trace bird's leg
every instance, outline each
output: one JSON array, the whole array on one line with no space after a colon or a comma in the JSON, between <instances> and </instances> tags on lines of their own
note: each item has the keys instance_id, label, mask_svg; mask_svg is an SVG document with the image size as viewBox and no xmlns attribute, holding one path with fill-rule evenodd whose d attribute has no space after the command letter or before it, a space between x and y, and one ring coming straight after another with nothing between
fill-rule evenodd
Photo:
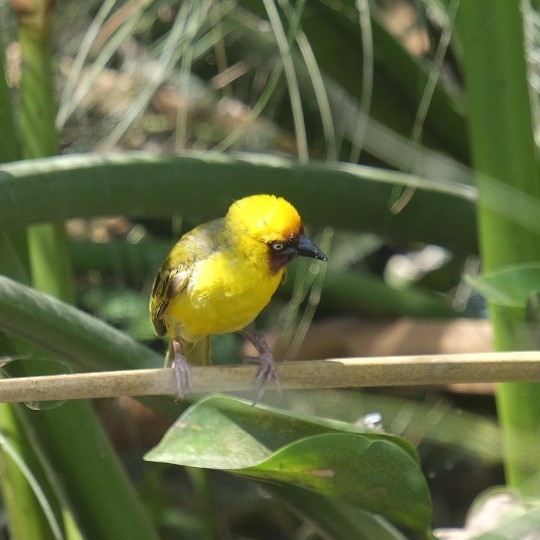
<instances>
[{"instance_id":1,"label":"bird's leg","mask_svg":"<svg viewBox=\"0 0 540 540\"><path fill-rule=\"evenodd\" d=\"M182 343L177 339L172 339L172 347L175 355L171 358L172 354L167 356L166 366L172 367L175 373L177 397L179 399L183 399L186 392L190 392L192 388L191 368L182 352Z\"/></svg>"},{"instance_id":2,"label":"bird's leg","mask_svg":"<svg viewBox=\"0 0 540 540\"><path fill-rule=\"evenodd\" d=\"M255 378L254 382L256 386L256 392L255 403L257 403L264 393L266 383L270 380L274 380L276 385L276 389L281 395L281 389L277 367L264 335L252 333L246 330L242 330L238 333L251 342L259 354L259 357L244 357L244 363L249 364L254 364L259 365L259 369Z\"/></svg>"}]
</instances>

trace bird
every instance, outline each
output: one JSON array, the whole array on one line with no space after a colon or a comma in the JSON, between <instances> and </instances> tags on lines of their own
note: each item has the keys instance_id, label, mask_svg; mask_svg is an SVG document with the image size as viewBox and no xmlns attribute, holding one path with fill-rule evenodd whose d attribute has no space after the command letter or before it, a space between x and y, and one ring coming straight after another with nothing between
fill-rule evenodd
<instances>
[{"instance_id":1,"label":"bird","mask_svg":"<svg viewBox=\"0 0 540 540\"><path fill-rule=\"evenodd\" d=\"M261 396L267 381L274 379L279 390L279 378L275 361L263 335L254 333L246 329L268 304L278 287L286 278L286 264L297 256L326 261L327 257L304 233L304 227L299 214L292 204L281 197L267 194L259 194L238 199L231 204L225 216L202 224L181 236L161 265L154 281L150 302L151 320L157 334L171 339L164 366L174 368L177 395L180 399L193 388L190 364L208 366L211 362L210 335L238 332L253 344L260 356L245 358L243 362L260 366L254 380L257 387L257 399Z\"/></svg>"}]
</instances>

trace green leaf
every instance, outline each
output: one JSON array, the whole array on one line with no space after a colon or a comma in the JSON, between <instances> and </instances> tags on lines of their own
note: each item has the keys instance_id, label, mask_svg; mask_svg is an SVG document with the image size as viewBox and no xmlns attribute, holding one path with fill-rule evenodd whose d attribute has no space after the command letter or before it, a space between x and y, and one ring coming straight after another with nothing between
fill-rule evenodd
<instances>
[{"instance_id":1,"label":"green leaf","mask_svg":"<svg viewBox=\"0 0 540 540\"><path fill-rule=\"evenodd\" d=\"M158 367L163 363L159 356L119 331L100 320L87 314L82 311L51 296L40 292L0 275L0 330L43 347L89 371L98 369L105 370L112 369L148 367Z\"/></svg>"},{"instance_id":2,"label":"green leaf","mask_svg":"<svg viewBox=\"0 0 540 540\"><path fill-rule=\"evenodd\" d=\"M529 299L532 294L540 289L540 263L531 262L505 266L495 271L488 272L482 275L477 278L467 277L467 280L478 293L491 303L507 307L525 308Z\"/></svg>"},{"instance_id":3,"label":"green leaf","mask_svg":"<svg viewBox=\"0 0 540 540\"><path fill-rule=\"evenodd\" d=\"M430 521L431 513L425 481L417 464L397 444L384 440L371 440L363 435L330 433L302 439L285 447L257 466L237 471L264 480L283 482L338 499L372 512L383 515L399 523L415 528L424 529Z\"/></svg>"},{"instance_id":4,"label":"green leaf","mask_svg":"<svg viewBox=\"0 0 540 540\"><path fill-rule=\"evenodd\" d=\"M400 446L414 460L418 463L418 456L409 443L403 439L384 433L369 431L347 422L289 412L260 404L254 407L252 401L221 395L211 395L200 400L188 409L184 413L169 430L160 444L147 454L147 459L197 467L205 467L217 469L235 469L253 466L265 459L273 452L300 438L331 432L361 434L369 438L389 440Z\"/></svg>"},{"instance_id":5,"label":"green leaf","mask_svg":"<svg viewBox=\"0 0 540 540\"><path fill-rule=\"evenodd\" d=\"M6 277L0 274L0 331L27 341L45 349L70 362L80 370L89 371L159 367L164 363L159 355L102 321L86 313L49 295L42 293ZM172 418L177 414L177 407L167 398L155 397L138 398L150 405L159 413Z\"/></svg>"},{"instance_id":6,"label":"green leaf","mask_svg":"<svg viewBox=\"0 0 540 540\"><path fill-rule=\"evenodd\" d=\"M170 429L157 447L144 456L148 460L190 466L220 469L280 484L291 485L344 501L368 511L379 514L415 529L426 530L431 518L431 505L428 490L414 450L405 440L387 434L365 430L349 424L327 419L295 415L276 409L264 406L253 407L251 402L224 396L211 396L198 402L184 413Z\"/></svg>"},{"instance_id":7,"label":"green leaf","mask_svg":"<svg viewBox=\"0 0 540 540\"><path fill-rule=\"evenodd\" d=\"M365 166L346 164L301 163L276 157L246 154L234 158L207 153L192 154L180 157L152 155L148 153L127 154L105 157L96 155L64 156L8 164L0 166L0 228L13 229L35 223L81 217L124 214L133 217L153 217L177 215L199 221L223 215L232 201L248 194L269 192L283 196L297 205L304 221L311 225L330 225L346 229L379 232L397 242L410 241L440 244L458 253L476 252L474 204L469 195L464 195L461 185L431 181L417 176ZM387 211L395 185L416 187L415 195L402 211L395 216ZM448 223L456 224L449 232Z\"/></svg>"}]
</instances>

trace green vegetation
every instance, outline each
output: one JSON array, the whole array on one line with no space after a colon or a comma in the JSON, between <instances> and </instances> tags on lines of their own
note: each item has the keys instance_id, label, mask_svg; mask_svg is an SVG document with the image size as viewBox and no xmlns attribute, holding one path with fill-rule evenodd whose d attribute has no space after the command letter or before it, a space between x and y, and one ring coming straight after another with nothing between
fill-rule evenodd
<instances>
[{"instance_id":1,"label":"green vegetation","mask_svg":"<svg viewBox=\"0 0 540 540\"><path fill-rule=\"evenodd\" d=\"M194 224L222 214L233 199L250 193L273 192L291 200L331 258L324 275L313 275L308 267L294 266L277 299L262 317L261 326L281 329L286 346L303 335L313 316L348 315L447 319L484 316L476 301L460 297L467 271L480 256L483 274L466 278L486 300L498 350L537 349L540 188L537 156L534 4L504 0L336 1L209 0L61 3L56 7L34 0L19 14L13 6L1 5L3 62L0 80L0 332L4 377L159 366L164 348L152 335L146 305L154 272L174 238ZM135 417L117 403L0 404L0 487L11 538L277 538L432 538L430 451L442 447L441 462L477 459L486 467L504 462L507 484L520 492L520 510L496 530L507 539L516 531L537 530L540 463L540 401L537 383L502 383L496 390L499 425L479 412L463 413L440 401L431 404L355 391L290 392L272 408L225 396L191 396L183 404L162 398L140 399ZM430 244L445 249L442 260L412 276L389 275L389 255L417 253ZM220 361L238 357L237 342L219 336L214 357ZM386 433L357 424L371 410L381 412ZM398 8L409 17L409 25L396 31ZM176 417L180 417L157 446L157 441ZM435 507L434 524L444 524Z\"/></svg>"}]
</instances>

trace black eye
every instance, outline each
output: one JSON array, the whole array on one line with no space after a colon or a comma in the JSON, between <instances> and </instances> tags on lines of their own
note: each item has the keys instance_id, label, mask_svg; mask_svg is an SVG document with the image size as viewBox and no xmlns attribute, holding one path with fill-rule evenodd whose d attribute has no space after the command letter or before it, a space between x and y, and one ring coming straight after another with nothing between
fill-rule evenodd
<instances>
[{"instance_id":1,"label":"black eye","mask_svg":"<svg viewBox=\"0 0 540 540\"><path fill-rule=\"evenodd\" d=\"M273 250L277 251L281 251L285 246L285 244L283 243L273 242L275 243L271 243L271 246Z\"/></svg>"}]
</instances>

